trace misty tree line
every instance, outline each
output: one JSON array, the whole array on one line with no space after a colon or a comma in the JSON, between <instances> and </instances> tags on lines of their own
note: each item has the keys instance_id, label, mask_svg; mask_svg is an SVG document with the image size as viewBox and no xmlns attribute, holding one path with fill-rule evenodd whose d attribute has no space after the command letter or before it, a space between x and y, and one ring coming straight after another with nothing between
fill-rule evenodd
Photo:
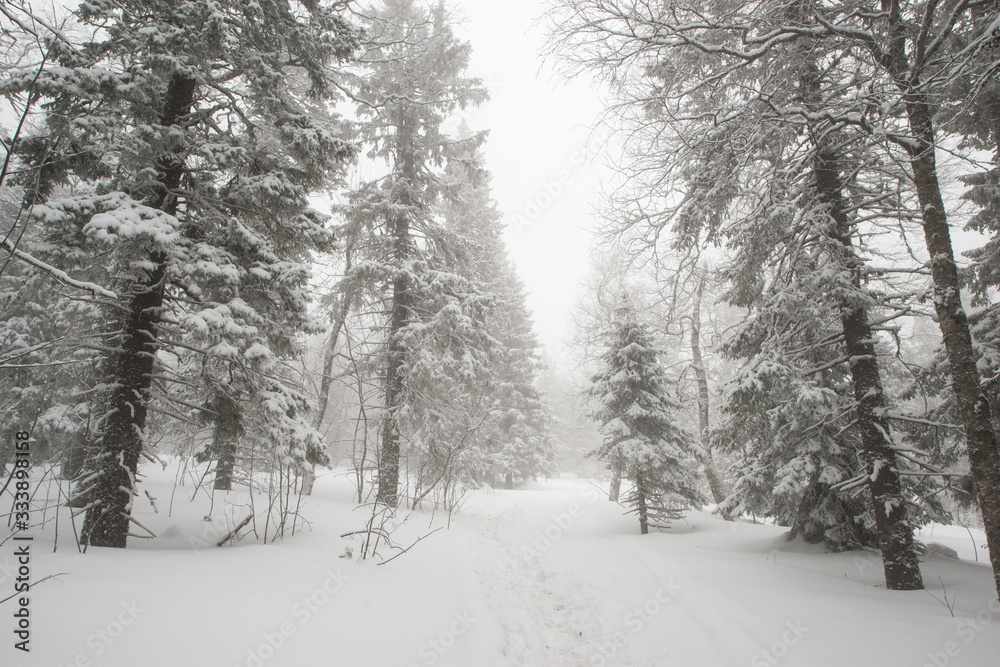
<instances>
[{"instance_id":1,"label":"misty tree line","mask_svg":"<svg viewBox=\"0 0 1000 667\"><path fill-rule=\"evenodd\" d=\"M0 89L14 126L5 128L0 186L4 250L0 266L0 398L4 465L14 431L32 430L36 468L57 482L58 503L73 506L78 546L124 547L130 535L148 534L131 513L140 496L142 459L161 464L160 452L195 457L220 491L238 484L266 492L264 540L295 526L299 493L307 493L333 439L347 439L360 502L458 505L466 488L485 483L511 485L551 469L550 415L534 383L541 367L521 285L508 261L480 147L485 136L455 124L456 112L487 99L483 83L465 74L471 47L455 37L446 6L406 0L386 0L368 8L348 3L195 0L142 2L93 0L62 16L47 16L24 2L0 3L0 38L4 53Z\"/></svg>"},{"instance_id":2,"label":"misty tree line","mask_svg":"<svg viewBox=\"0 0 1000 667\"><path fill-rule=\"evenodd\" d=\"M697 407L701 443L690 451L708 473L728 470L731 486L711 485L722 512L768 515L806 539L838 549L880 547L889 589L922 589L913 530L926 521L950 521L955 508L975 508L981 515L1000 592L1000 451L997 444L998 381L998 233L1000 229L1000 5L995 0L938 2L781 0L750 3L623 0L561 0L550 15L552 55L570 74L596 74L612 91L608 114L621 130L620 179L605 199L601 231L609 249L594 271L582 316L584 351L593 359L624 293L658 335L663 358L679 360L672 377ZM982 235L960 269L952 243L951 231L964 226ZM941 346L925 341L936 322Z\"/></svg>"}]
</instances>

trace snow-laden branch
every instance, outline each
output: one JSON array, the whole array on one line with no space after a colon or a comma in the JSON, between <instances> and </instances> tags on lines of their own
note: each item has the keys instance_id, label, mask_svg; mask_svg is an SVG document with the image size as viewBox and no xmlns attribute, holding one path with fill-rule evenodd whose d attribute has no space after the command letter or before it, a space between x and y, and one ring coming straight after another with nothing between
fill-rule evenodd
<instances>
[{"instance_id":1,"label":"snow-laden branch","mask_svg":"<svg viewBox=\"0 0 1000 667\"><path fill-rule=\"evenodd\" d=\"M116 293L94 283L74 279L65 272L17 248L8 239L0 242L0 247L7 251L9 255L50 275L60 282L68 286L95 294L116 301L120 298Z\"/></svg>"}]
</instances>

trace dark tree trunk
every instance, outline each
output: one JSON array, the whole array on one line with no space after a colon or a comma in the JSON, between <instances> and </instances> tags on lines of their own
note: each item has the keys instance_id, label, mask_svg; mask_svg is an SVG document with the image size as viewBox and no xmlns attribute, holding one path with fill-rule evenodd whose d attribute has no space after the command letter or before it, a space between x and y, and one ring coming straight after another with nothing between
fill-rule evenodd
<instances>
[{"instance_id":1,"label":"dark tree trunk","mask_svg":"<svg viewBox=\"0 0 1000 667\"><path fill-rule=\"evenodd\" d=\"M839 305L840 316L851 373L853 390L856 402L857 427L861 436L862 454L879 539L887 590L920 590L923 585L910 522L908 516L895 454L890 437L890 427L885 414L887 409L875 347L876 340L870 326L866 299L862 286L864 264L853 250L853 230L844 199L838 152L831 148L832 138L826 123L809 125L814 147L813 165L816 192L832 221L831 239L838 244L839 265L850 271L853 293L842 294ZM805 51L807 45L801 44L803 60L800 81L805 102L817 111L825 107L818 68L813 54Z\"/></svg>"},{"instance_id":2,"label":"dark tree trunk","mask_svg":"<svg viewBox=\"0 0 1000 667\"><path fill-rule=\"evenodd\" d=\"M884 0L887 20L886 43L878 62L893 78L903 97L910 131L909 139L900 143L909 155L915 188L921 210L922 225L931 266L935 309L949 363L952 386L963 421L970 464L986 534L996 590L1000 597L1000 453L992 421L990 403L983 389L977 368L967 315L961 300L961 291L947 217L936 169L937 140L928 88L922 76L925 66L922 50L907 54L906 39L913 26L903 18L898 0ZM961 15L954 14L938 29L947 31Z\"/></svg>"},{"instance_id":3,"label":"dark tree trunk","mask_svg":"<svg viewBox=\"0 0 1000 667\"><path fill-rule=\"evenodd\" d=\"M214 415L214 429L212 451L216 458L214 490L231 491L235 473L240 439L244 432L242 414L239 401L239 395L230 395L226 388L217 388L209 406Z\"/></svg>"},{"instance_id":4,"label":"dark tree trunk","mask_svg":"<svg viewBox=\"0 0 1000 667\"><path fill-rule=\"evenodd\" d=\"M100 449L96 462L96 477L84 493L89 502L81 533L81 542L84 546L125 547L129 530L131 505L138 463L143 443L141 434L145 427L155 353L157 348L155 331L163 301L164 266L162 257L157 257L156 267L144 281L136 284L128 303L119 348L106 359L103 373L113 387L108 402L108 411L100 442Z\"/></svg>"},{"instance_id":5,"label":"dark tree trunk","mask_svg":"<svg viewBox=\"0 0 1000 667\"><path fill-rule=\"evenodd\" d=\"M61 475L64 479L71 480L77 479L84 468L88 458L89 446L89 439L87 434L79 434L74 436L70 444L65 453L61 466Z\"/></svg>"},{"instance_id":6,"label":"dark tree trunk","mask_svg":"<svg viewBox=\"0 0 1000 667\"><path fill-rule=\"evenodd\" d=\"M855 298L843 297L840 306L840 315L851 372L853 389L856 402L857 426L861 436L864 463L879 537L887 589L892 590L918 590L923 588L912 528L908 517L895 455L890 438L890 426L885 415L887 406L884 395L873 336L862 292L861 277L864 266L853 250L851 225L845 207L837 157L824 147L818 146L814 160L815 182L820 201L825 204L834 223L834 240L839 243L842 265L851 271Z\"/></svg>"},{"instance_id":7,"label":"dark tree trunk","mask_svg":"<svg viewBox=\"0 0 1000 667\"><path fill-rule=\"evenodd\" d=\"M385 412L379 460L377 502L393 506L398 505L398 495L401 434L398 416L403 404L403 384L402 369L405 359L405 351L401 339L401 332L408 322L409 302L409 285L406 277L401 275L394 280L391 309L385 387ZM403 213L397 220L395 226L397 253L401 253L408 243L409 233L408 221Z\"/></svg>"},{"instance_id":8,"label":"dark tree trunk","mask_svg":"<svg viewBox=\"0 0 1000 667\"><path fill-rule=\"evenodd\" d=\"M643 481L641 475L637 475L635 481L636 487L635 491L637 502L637 510L640 526L640 533L644 535L648 533L648 513Z\"/></svg>"},{"instance_id":9,"label":"dark tree trunk","mask_svg":"<svg viewBox=\"0 0 1000 667\"><path fill-rule=\"evenodd\" d=\"M716 470L709 433L709 388L700 345L701 304L705 285L705 275L701 274L692 307L690 343L692 354L692 366L694 371L698 393L699 438L701 446L705 453L702 463L714 502L721 507L727 496L724 486ZM723 518L731 522L732 518L728 512L722 512Z\"/></svg>"},{"instance_id":10,"label":"dark tree trunk","mask_svg":"<svg viewBox=\"0 0 1000 667\"><path fill-rule=\"evenodd\" d=\"M112 387L107 398L107 412L100 439L94 480L83 493L90 500L81 531L81 542L84 546L125 547L129 530L131 506L151 390L153 366L157 349L157 329L165 292L166 257L154 251L149 258L153 267L144 278L129 285L123 296L124 311L120 323L122 331L117 349L101 365L105 382ZM163 180L151 197L151 205L169 214L177 212L176 194L184 168L183 158L166 154L155 164ZM175 74L168 86L160 124L168 127L177 124L190 110L194 98L195 80Z\"/></svg>"},{"instance_id":11,"label":"dark tree trunk","mask_svg":"<svg viewBox=\"0 0 1000 667\"><path fill-rule=\"evenodd\" d=\"M230 442L223 443L219 449L214 483L214 489L219 490L228 491L232 489L232 484L234 476L237 452L237 446L235 442Z\"/></svg>"},{"instance_id":12,"label":"dark tree trunk","mask_svg":"<svg viewBox=\"0 0 1000 667\"><path fill-rule=\"evenodd\" d=\"M983 389L977 367L967 315L961 300L961 290L951 242L946 212L936 171L935 148L935 131L928 103L917 90L912 89L907 98L907 109L912 135L919 144L911 149L911 165L922 216L926 247L931 258L935 310L947 353L953 391L962 416L970 466L984 523L997 592L1000 597L1000 456L988 398Z\"/></svg>"},{"instance_id":13,"label":"dark tree trunk","mask_svg":"<svg viewBox=\"0 0 1000 667\"><path fill-rule=\"evenodd\" d=\"M401 431L398 417L404 401L402 372L406 353L402 340L402 331L409 323L412 297L407 272L407 264L412 254L412 244L410 236L410 209L414 202L409 192L416 186L416 170L414 160L413 132L404 109L400 112L398 131L399 135L395 171L400 180L401 200L391 222L391 231L394 241L394 257L397 274L392 287L385 386L385 412L379 456L377 502L392 506L397 505L400 467Z\"/></svg>"},{"instance_id":14,"label":"dark tree trunk","mask_svg":"<svg viewBox=\"0 0 1000 667\"><path fill-rule=\"evenodd\" d=\"M505 489L510 490L514 488L512 472L508 471L505 476Z\"/></svg>"}]
</instances>

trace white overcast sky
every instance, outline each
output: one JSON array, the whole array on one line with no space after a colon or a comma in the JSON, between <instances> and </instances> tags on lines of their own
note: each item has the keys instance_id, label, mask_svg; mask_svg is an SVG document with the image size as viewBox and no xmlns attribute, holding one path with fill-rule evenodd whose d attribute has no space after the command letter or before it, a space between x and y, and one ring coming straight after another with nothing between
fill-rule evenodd
<instances>
[{"instance_id":1,"label":"white overcast sky","mask_svg":"<svg viewBox=\"0 0 1000 667\"><path fill-rule=\"evenodd\" d=\"M590 216L596 202L595 194L602 174L601 132L592 132L602 107L597 93L585 78L566 82L553 74L551 66L543 68L538 54L544 31L535 23L544 10L544 0L454 0L453 5L463 23L455 32L472 43L473 53L469 74L485 79L492 98L480 108L467 113L467 119L473 130L490 130L485 155L493 177L494 196L506 219L508 248L528 291L528 301L541 342L551 349L569 334L568 318L580 281L586 271L590 245Z\"/></svg>"}]
</instances>

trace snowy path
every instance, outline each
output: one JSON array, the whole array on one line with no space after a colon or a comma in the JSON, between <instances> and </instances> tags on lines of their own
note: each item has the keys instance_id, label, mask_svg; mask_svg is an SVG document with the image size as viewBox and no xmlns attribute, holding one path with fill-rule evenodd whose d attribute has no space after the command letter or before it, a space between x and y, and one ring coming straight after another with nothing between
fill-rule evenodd
<instances>
[{"instance_id":1,"label":"snowy path","mask_svg":"<svg viewBox=\"0 0 1000 667\"><path fill-rule=\"evenodd\" d=\"M540 504L529 515L519 504L497 511L483 513L483 529L467 548L472 557L473 566L504 629L507 642L505 654L512 664L527 667L533 665L586 665L607 632L594 612L602 607L600 600L587 592L590 585L571 568L561 567L538 548L530 537L543 535L547 527L551 534L561 533L560 523L553 522L533 530L540 510L548 507ZM555 508L565 514L564 524L572 518L563 508Z\"/></svg>"},{"instance_id":2,"label":"snowy path","mask_svg":"<svg viewBox=\"0 0 1000 667\"><path fill-rule=\"evenodd\" d=\"M689 564L683 564L654 548L620 549L617 544L638 538L633 518L623 516L621 508L604 500L591 485L577 481L543 491L520 491L521 497L490 504L480 499L479 513L484 526L468 548L507 637L507 656L513 664L526 666L637 665L673 664L672 658L691 654L686 648L696 647L703 664L746 664L747 648L755 646L766 627L755 619L756 611L735 605L732 598L713 587L681 584L713 576L704 565L695 577Z\"/></svg>"},{"instance_id":3,"label":"snowy path","mask_svg":"<svg viewBox=\"0 0 1000 667\"><path fill-rule=\"evenodd\" d=\"M783 540L783 528L727 522L697 511L665 532L639 536L636 521L585 480L568 479L539 483L520 490L476 492L447 529L435 533L386 567L339 556L352 539L339 536L364 524L365 514L354 509L346 476L321 478L305 512L313 529L272 545L245 542L235 548L190 549L191 537L205 530L205 506L180 504L170 517L137 506L141 521L162 536L125 551L99 549L85 555L36 543L35 574L68 573L33 590L33 652L14 655L9 642L0 643L0 664L33 667L329 667L743 667L884 667L992 667L1000 654L1000 605L992 602L990 569L973 561L968 536L940 528L934 536L963 552L962 562L930 554L921 567L929 592L884 591L878 557L864 553L831 554ZM415 513L395 536L405 545L444 522L441 514ZM171 476L149 476L154 497L168 498ZM941 597L944 583L956 617L928 593Z\"/></svg>"},{"instance_id":4,"label":"snowy path","mask_svg":"<svg viewBox=\"0 0 1000 667\"><path fill-rule=\"evenodd\" d=\"M469 560L483 585L490 608L504 630L507 664L529 667L597 666L728 665L911 665L919 667L946 659L948 665L993 665L1000 645L1000 612L992 624L965 626L925 592L887 592L882 588L878 558L870 554L824 554L820 549L785 543L781 528L727 522L698 512L666 533L638 536L636 520L581 480L559 480L531 489L480 496L472 500L463 519L480 527L467 537ZM988 570L980 566L929 556L922 569L929 589L940 597L940 575L969 619L990 609ZM953 657L944 651L954 641Z\"/></svg>"}]
</instances>

